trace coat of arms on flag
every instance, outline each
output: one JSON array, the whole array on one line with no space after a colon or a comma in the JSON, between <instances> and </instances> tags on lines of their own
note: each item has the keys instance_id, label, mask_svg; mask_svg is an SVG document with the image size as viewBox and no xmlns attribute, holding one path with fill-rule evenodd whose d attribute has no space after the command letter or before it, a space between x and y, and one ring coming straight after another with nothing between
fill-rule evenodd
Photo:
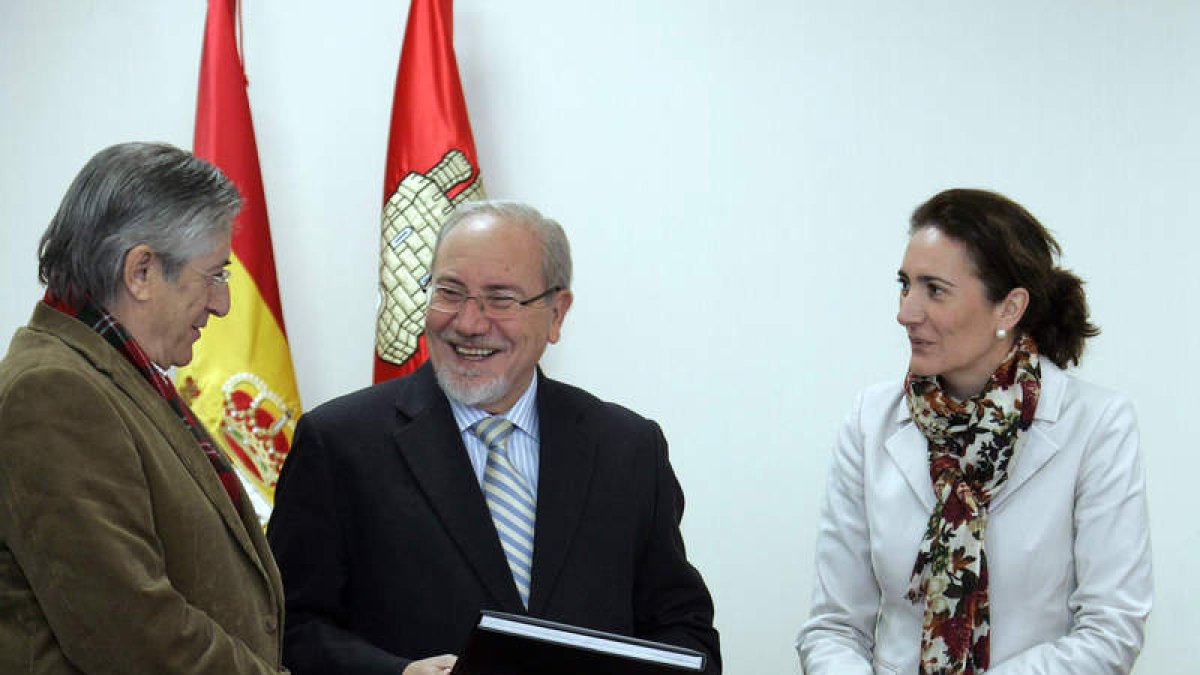
<instances>
[{"instance_id":1,"label":"coat of arms on flag","mask_svg":"<svg viewBox=\"0 0 1200 675\"><path fill-rule=\"evenodd\" d=\"M402 364L418 351L418 340L423 330L423 289L427 282L433 247L441 224L459 202L483 198L482 182L476 177L472 179L473 168L463 153L455 149L447 152L440 162L425 174L413 172L406 175L384 205L381 250L380 282L382 297L377 323L377 356L391 363ZM454 197L451 191L462 188Z\"/></svg>"}]
</instances>

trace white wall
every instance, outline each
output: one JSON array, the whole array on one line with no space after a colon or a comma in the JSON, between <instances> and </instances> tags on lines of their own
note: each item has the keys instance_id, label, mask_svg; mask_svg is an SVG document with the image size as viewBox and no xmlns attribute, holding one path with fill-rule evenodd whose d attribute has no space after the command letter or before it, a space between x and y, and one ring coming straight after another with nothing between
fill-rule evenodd
<instances>
[{"instance_id":1,"label":"white wall","mask_svg":"<svg viewBox=\"0 0 1200 675\"><path fill-rule=\"evenodd\" d=\"M577 254L576 300L562 341L544 360L549 373L630 405L664 424L689 501L684 530L693 556L715 593L730 674L798 672L791 641L808 608L814 526L832 438L857 388L903 373L907 346L893 318L907 215L916 204L945 186L997 188L1024 203L1060 236L1068 264L1086 279L1093 312L1105 333L1091 343L1082 375L1132 395L1138 407L1150 480L1158 598L1139 674L1195 673L1200 667L1190 643L1200 630L1200 532L1194 504L1197 442L1185 424L1187 384L1198 382L1195 255L1200 204L1200 4L1188 0L932 1L923 3L708 0L571 2L459 0L455 24L459 63L489 193L529 201L565 223ZM378 0L340 3L250 0L245 9L247 66L285 309L303 399L308 407L369 383L378 221L387 124L407 2ZM205 2L119 0L0 0L0 349L37 299L35 245L69 180L92 153L111 143L142 138L190 146Z\"/></svg>"}]
</instances>

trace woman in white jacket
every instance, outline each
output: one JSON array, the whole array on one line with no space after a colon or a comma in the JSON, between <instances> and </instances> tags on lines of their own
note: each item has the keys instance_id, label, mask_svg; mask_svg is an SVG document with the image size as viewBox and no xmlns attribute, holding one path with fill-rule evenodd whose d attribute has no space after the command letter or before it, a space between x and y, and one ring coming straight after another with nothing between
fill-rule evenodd
<instances>
[{"instance_id":1,"label":"woman in white jacket","mask_svg":"<svg viewBox=\"0 0 1200 675\"><path fill-rule=\"evenodd\" d=\"M1094 675L1129 673L1141 648L1152 595L1149 533L1135 415L1126 398L1070 376L1063 370L1080 359L1086 338L1095 336L1080 279L1055 265L1058 243L1028 211L999 194L959 189L939 193L914 212L901 270L899 322L908 332L912 355L906 378L862 391L838 438L818 534L813 609L796 642L803 670L809 675L891 674Z\"/></svg>"}]
</instances>

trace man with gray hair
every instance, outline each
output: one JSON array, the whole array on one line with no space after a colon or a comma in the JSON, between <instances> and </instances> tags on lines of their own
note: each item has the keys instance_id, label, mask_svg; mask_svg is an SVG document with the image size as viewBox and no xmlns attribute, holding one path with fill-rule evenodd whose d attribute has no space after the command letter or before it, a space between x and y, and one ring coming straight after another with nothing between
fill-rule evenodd
<instances>
[{"instance_id":1,"label":"man with gray hair","mask_svg":"<svg viewBox=\"0 0 1200 675\"><path fill-rule=\"evenodd\" d=\"M283 574L288 612L283 662L296 673L384 673L430 675L449 672L482 608L506 611L688 647L706 653L710 675L722 670L711 597L699 573L687 560L679 527L683 509L683 494L668 461L666 440L656 423L542 374L537 365L548 343L556 343L572 301L570 248L561 227L529 206L507 202L478 202L461 205L444 224L434 251L424 333L431 360L411 375L379 384L322 405L302 418L280 480L268 536Z\"/></svg>"},{"instance_id":2,"label":"man with gray hair","mask_svg":"<svg viewBox=\"0 0 1200 675\"><path fill-rule=\"evenodd\" d=\"M257 519L227 461L163 372L191 361L193 344L211 316L224 316L231 306L228 286L232 223L242 203L235 187L216 167L173 146L126 142L95 154L73 181L40 244L39 273L47 288L28 325L17 331L0 366L0 673L264 674L281 671L282 584Z\"/></svg>"}]
</instances>

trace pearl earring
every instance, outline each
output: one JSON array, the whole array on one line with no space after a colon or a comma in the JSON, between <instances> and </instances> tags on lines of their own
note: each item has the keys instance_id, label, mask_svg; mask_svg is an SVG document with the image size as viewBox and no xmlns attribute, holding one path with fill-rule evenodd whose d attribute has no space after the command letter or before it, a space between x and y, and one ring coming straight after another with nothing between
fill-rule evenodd
<instances>
[{"instance_id":1,"label":"pearl earring","mask_svg":"<svg viewBox=\"0 0 1200 675\"><path fill-rule=\"evenodd\" d=\"M995 335L997 339L1004 339L1008 334L1007 330L1000 328L995 331Z\"/></svg>"}]
</instances>

